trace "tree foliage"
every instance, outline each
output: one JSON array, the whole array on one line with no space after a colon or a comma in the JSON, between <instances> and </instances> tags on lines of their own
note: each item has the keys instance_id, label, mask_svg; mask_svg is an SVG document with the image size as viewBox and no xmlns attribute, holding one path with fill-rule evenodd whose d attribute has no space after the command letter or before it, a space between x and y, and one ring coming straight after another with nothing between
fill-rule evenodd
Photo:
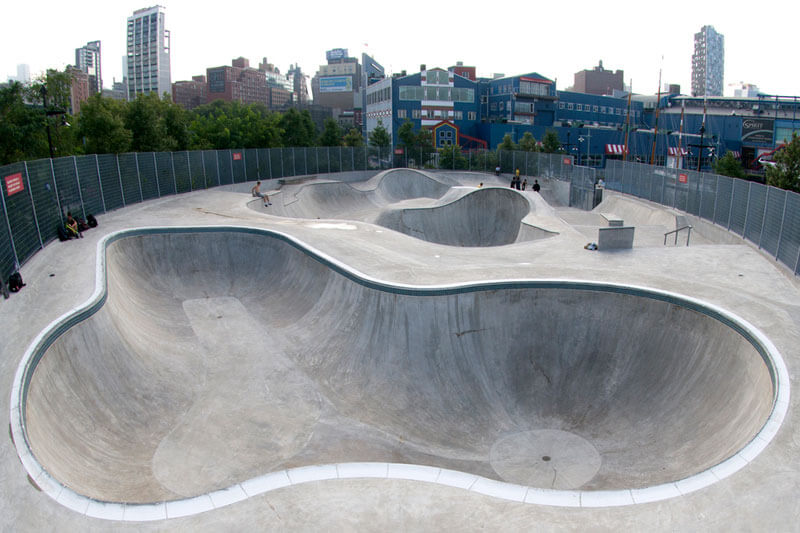
<instances>
[{"instance_id":1,"label":"tree foliage","mask_svg":"<svg viewBox=\"0 0 800 533\"><path fill-rule=\"evenodd\" d=\"M324 128L319 140L319 146L337 147L342 145L343 134L342 130L337 121L333 118L327 118L324 123Z\"/></svg>"},{"instance_id":2,"label":"tree foliage","mask_svg":"<svg viewBox=\"0 0 800 533\"><path fill-rule=\"evenodd\" d=\"M775 165L767 168L766 173L766 178L767 184L784 189L796 192L800 192L800 137L798 137L797 132L793 132L791 140L785 143L785 145L775 153L773 158Z\"/></svg>"},{"instance_id":3,"label":"tree foliage","mask_svg":"<svg viewBox=\"0 0 800 533\"><path fill-rule=\"evenodd\" d=\"M414 126L412 122L407 118L403 123L398 129L397 135L400 144L406 147L414 147L417 143L417 137L414 131Z\"/></svg>"},{"instance_id":4,"label":"tree foliage","mask_svg":"<svg viewBox=\"0 0 800 533\"><path fill-rule=\"evenodd\" d=\"M455 145L451 145L439 149L439 168L446 169L466 169L469 163L462 153L460 147Z\"/></svg>"},{"instance_id":5,"label":"tree foliage","mask_svg":"<svg viewBox=\"0 0 800 533\"><path fill-rule=\"evenodd\" d=\"M190 146L194 149L268 148L281 146L283 133L279 125L280 116L268 111L265 106L256 104L244 105L237 102L228 102L217 100L193 110L190 114L189 130L190 134Z\"/></svg>"},{"instance_id":6,"label":"tree foliage","mask_svg":"<svg viewBox=\"0 0 800 533\"><path fill-rule=\"evenodd\" d=\"M391 138L386 129L383 125L382 120L378 120L378 124L372 131L369 136L369 145L375 147L386 147L391 145ZM408 124L412 124L409 121Z\"/></svg>"},{"instance_id":7,"label":"tree foliage","mask_svg":"<svg viewBox=\"0 0 800 533\"><path fill-rule=\"evenodd\" d=\"M84 152L89 154L122 153L130 150L132 134L125 126L125 106L123 102L103 97L99 94L95 94L82 104L80 113L76 125L79 137L84 140Z\"/></svg>"},{"instance_id":8,"label":"tree foliage","mask_svg":"<svg viewBox=\"0 0 800 533\"><path fill-rule=\"evenodd\" d=\"M501 143L498 145L497 150L512 151L518 150L518 146L513 142L512 137L510 133L506 133L503 138Z\"/></svg>"},{"instance_id":9,"label":"tree foliage","mask_svg":"<svg viewBox=\"0 0 800 533\"><path fill-rule=\"evenodd\" d=\"M316 143L316 129L308 109L301 112L294 108L291 108L281 116L279 124L283 132L283 145L289 147L301 147L314 146Z\"/></svg>"},{"instance_id":10,"label":"tree foliage","mask_svg":"<svg viewBox=\"0 0 800 533\"><path fill-rule=\"evenodd\" d=\"M521 140L519 141L518 146L520 150L528 152L535 152L539 151L539 146L538 148L537 142L531 132L525 132Z\"/></svg>"},{"instance_id":11,"label":"tree foliage","mask_svg":"<svg viewBox=\"0 0 800 533\"><path fill-rule=\"evenodd\" d=\"M41 110L26 105L24 101L24 87L16 82L12 82L8 87L0 88L0 164L5 164L25 159L33 159L41 157L48 157L48 149L44 126L45 116Z\"/></svg>"},{"instance_id":12,"label":"tree foliage","mask_svg":"<svg viewBox=\"0 0 800 533\"><path fill-rule=\"evenodd\" d=\"M344 145L348 147L363 147L365 143L362 135L360 131L355 128L351 128L345 136L344 139Z\"/></svg>"},{"instance_id":13,"label":"tree foliage","mask_svg":"<svg viewBox=\"0 0 800 533\"><path fill-rule=\"evenodd\" d=\"M556 153L560 151L562 146L558 136L557 132L553 130L547 130L543 138L542 143L542 148L543 152L548 153Z\"/></svg>"},{"instance_id":14,"label":"tree foliage","mask_svg":"<svg viewBox=\"0 0 800 533\"><path fill-rule=\"evenodd\" d=\"M731 151L727 151L725 155L716 161L713 166L714 172L721 175L737 178L745 178L745 172L740 162Z\"/></svg>"}]
</instances>

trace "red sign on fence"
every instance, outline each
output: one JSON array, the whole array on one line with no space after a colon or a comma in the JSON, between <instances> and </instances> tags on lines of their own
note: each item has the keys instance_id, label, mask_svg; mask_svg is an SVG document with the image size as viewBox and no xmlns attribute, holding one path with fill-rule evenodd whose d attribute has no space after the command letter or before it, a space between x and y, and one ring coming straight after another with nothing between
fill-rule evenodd
<instances>
[{"instance_id":1,"label":"red sign on fence","mask_svg":"<svg viewBox=\"0 0 800 533\"><path fill-rule=\"evenodd\" d=\"M233 152L232 155L234 161L238 161L242 159L242 153L240 152Z\"/></svg>"},{"instance_id":2,"label":"red sign on fence","mask_svg":"<svg viewBox=\"0 0 800 533\"><path fill-rule=\"evenodd\" d=\"M24 183L22 177L22 173L15 173L4 178L8 197L16 193L20 192L24 190Z\"/></svg>"},{"instance_id":3,"label":"red sign on fence","mask_svg":"<svg viewBox=\"0 0 800 533\"><path fill-rule=\"evenodd\" d=\"M688 183L688 175L684 173L680 173L679 176L679 182L682 183Z\"/></svg>"},{"instance_id":4,"label":"red sign on fence","mask_svg":"<svg viewBox=\"0 0 800 533\"><path fill-rule=\"evenodd\" d=\"M571 158L566 158L566 156L563 160L563 164L566 165L570 165L571 163Z\"/></svg>"}]
</instances>

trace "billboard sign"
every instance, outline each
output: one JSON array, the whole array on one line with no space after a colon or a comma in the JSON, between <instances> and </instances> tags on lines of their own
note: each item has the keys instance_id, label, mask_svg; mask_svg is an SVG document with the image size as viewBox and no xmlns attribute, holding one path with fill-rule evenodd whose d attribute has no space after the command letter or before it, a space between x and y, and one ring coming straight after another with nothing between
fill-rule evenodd
<instances>
[{"instance_id":1,"label":"billboard sign","mask_svg":"<svg viewBox=\"0 0 800 533\"><path fill-rule=\"evenodd\" d=\"M9 175L4 178L5 183L6 187L7 196L11 196L15 194L24 190L24 183L22 177L22 173L14 173L16 174Z\"/></svg>"},{"instance_id":2,"label":"billboard sign","mask_svg":"<svg viewBox=\"0 0 800 533\"><path fill-rule=\"evenodd\" d=\"M684 183L684 184L688 183L688 175L684 173L680 173L679 176L679 183Z\"/></svg>"},{"instance_id":3,"label":"billboard sign","mask_svg":"<svg viewBox=\"0 0 800 533\"><path fill-rule=\"evenodd\" d=\"M336 48L325 52L327 61L335 60L339 60L348 57L348 50L341 48Z\"/></svg>"},{"instance_id":4,"label":"billboard sign","mask_svg":"<svg viewBox=\"0 0 800 533\"><path fill-rule=\"evenodd\" d=\"M742 121L742 143L773 144L774 120L755 118L747 118Z\"/></svg>"},{"instance_id":5,"label":"billboard sign","mask_svg":"<svg viewBox=\"0 0 800 533\"><path fill-rule=\"evenodd\" d=\"M242 159L242 153L240 152L233 152L232 154L232 158L234 161L238 161Z\"/></svg>"},{"instance_id":6,"label":"billboard sign","mask_svg":"<svg viewBox=\"0 0 800 533\"><path fill-rule=\"evenodd\" d=\"M352 76L333 76L331 77L320 77L319 82L320 92L324 93L349 92L353 91Z\"/></svg>"}]
</instances>

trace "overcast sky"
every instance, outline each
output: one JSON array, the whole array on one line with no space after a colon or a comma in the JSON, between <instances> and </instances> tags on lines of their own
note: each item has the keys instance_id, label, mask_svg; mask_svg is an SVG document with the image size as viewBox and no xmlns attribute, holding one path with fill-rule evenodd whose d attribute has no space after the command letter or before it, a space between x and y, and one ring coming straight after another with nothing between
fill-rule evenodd
<instances>
[{"instance_id":1,"label":"overcast sky","mask_svg":"<svg viewBox=\"0 0 800 533\"><path fill-rule=\"evenodd\" d=\"M572 86L575 72L593 67L602 59L605 69L623 69L626 85L632 80L634 93L656 93L660 67L663 83L679 83L683 92L689 94L694 33L708 23L725 36L725 84L742 81L755 84L768 94L800 95L800 72L796 60L797 15L800 10L795 1L780 0L766 4L740 1L714 2L676 0L672 2L613 1L479 2L468 0L449 2L406 0L399 2L313 1L305 3L185 0L162 0L172 43L172 81L186 80L212 66L229 65L234 57L245 56L255 67L264 55L284 73L295 62L311 77L325 60L325 50L344 47L357 57L365 50L391 72L418 72L420 64L445 68L458 62L477 67L477 75L538 73L557 81L558 90ZM87 0L71 2L45 0L39 2L5 1L0 22L0 79L16 75L17 63L28 63L33 76L47 68L62 68L74 62L74 49L96 39L102 42L103 84L110 88L113 78L121 79L127 17L137 9L154 5L144 2Z\"/></svg>"}]
</instances>

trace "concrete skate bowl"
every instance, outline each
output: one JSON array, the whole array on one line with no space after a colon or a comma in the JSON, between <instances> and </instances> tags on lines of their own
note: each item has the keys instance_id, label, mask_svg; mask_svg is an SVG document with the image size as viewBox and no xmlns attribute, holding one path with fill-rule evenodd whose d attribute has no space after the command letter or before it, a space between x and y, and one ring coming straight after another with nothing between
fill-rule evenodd
<instances>
[{"instance_id":1,"label":"concrete skate bowl","mask_svg":"<svg viewBox=\"0 0 800 533\"><path fill-rule=\"evenodd\" d=\"M232 487L251 496L247 480L268 472L285 480L272 488L323 477L304 477L310 464L333 477L402 477L398 465L421 465L406 476L509 497L484 487L521 487L524 501L564 503L577 494L624 494L630 504L632 493L689 482L681 492L657 489L661 499L707 485L715 467L730 473L747 464L741 453L763 437L764 428L782 389L769 342L723 312L677 296L626 287L578 282L507 282L429 289L388 285L364 278L284 235L245 228L169 229L123 231L100 245L107 258L107 288L74 315L55 325L19 367L20 426L12 425L15 441L32 478L57 500L84 511L101 501L137 504L180 501ZM373 465L372 475L347 473L354 462ZM36 473L25 447L48 474ZM544 501L533 497L537 490L551 495ZM766 424L774 433L781 421Z\"/></svg>"},{"instance_id":2,"label":"concrete skate bowl","mask_svg":"<svg viewBox=\"0 0 800 533\"><path fill-rule=\"evenodd\" d=\"M384 172L361 184L330 182L305 184L296 192L285 191L275 198L272 214L303 218L336 218L369 222L433 243L466 247L481 247L498 246L550 237L556 234L524 223L523 219L532 210L529 201L522 195L508 188L489 187L480 189L469 187L452 187L445 175L431 175L403 168Z\"/></svg>"}]
</instances>

